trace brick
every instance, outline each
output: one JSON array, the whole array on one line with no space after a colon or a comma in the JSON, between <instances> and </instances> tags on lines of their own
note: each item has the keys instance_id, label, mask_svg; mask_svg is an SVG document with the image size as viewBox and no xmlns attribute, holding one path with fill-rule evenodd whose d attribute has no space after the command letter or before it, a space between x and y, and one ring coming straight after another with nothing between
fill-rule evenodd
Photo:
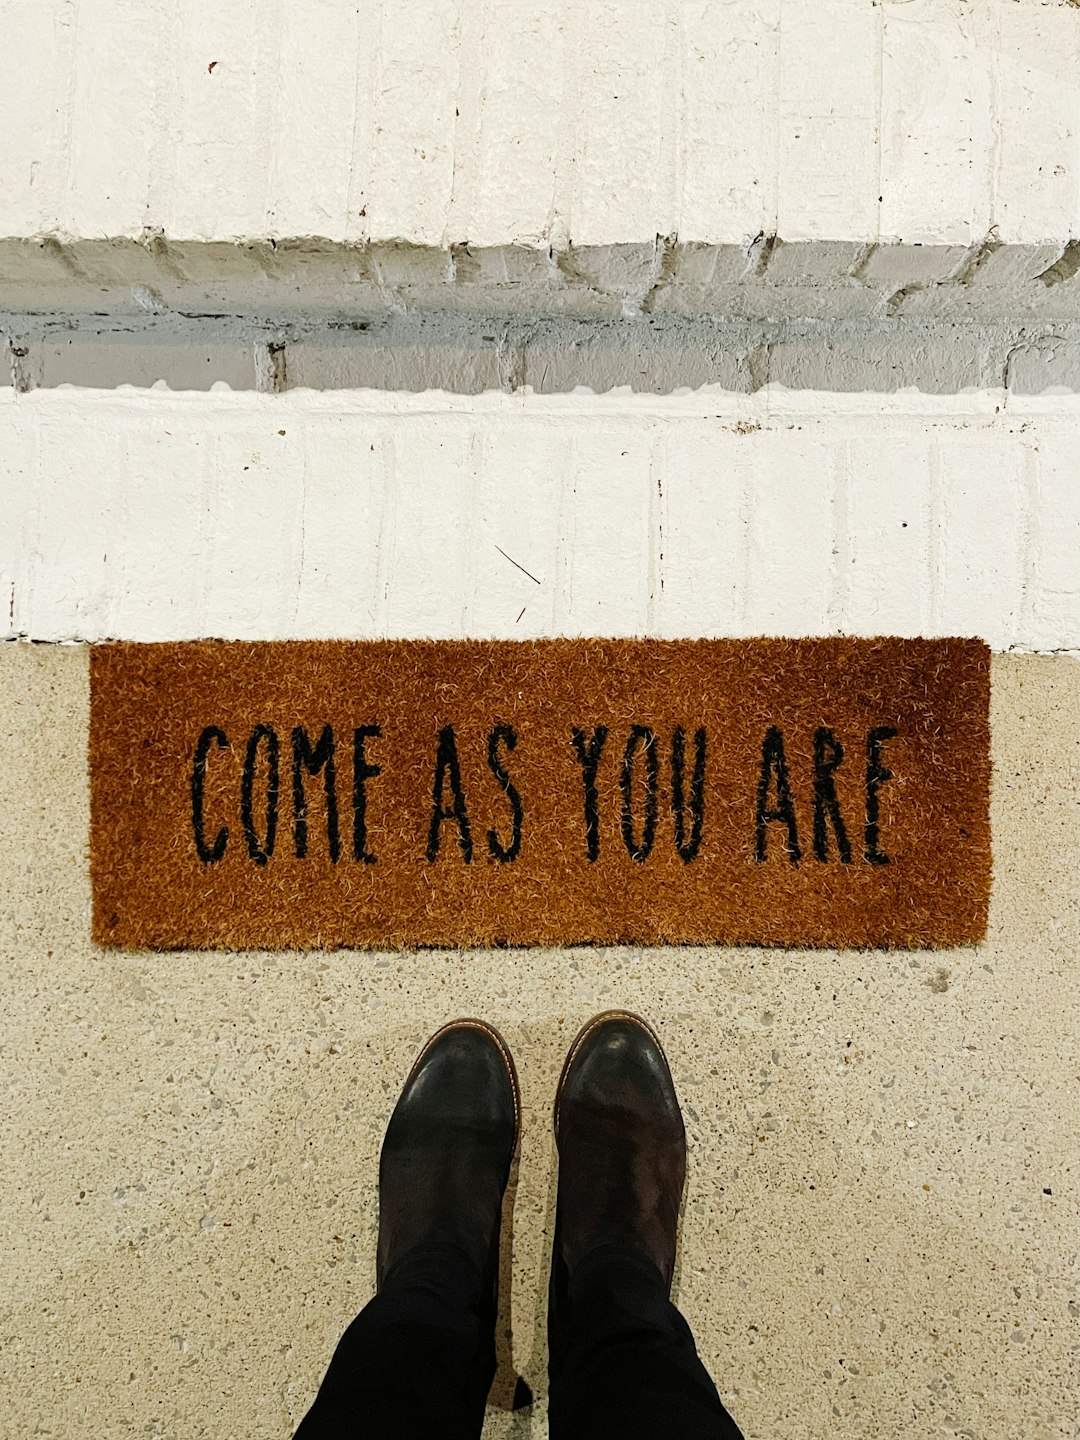
<instances>
[{"instance_id":1,"label":"brick","mask_svg":"<svg viewBox=\"0 0 1080 1440\"><path fill-rule=\"evenodd\" d=\"M18 0L2 0L0 7L0 33L5 37L0 49L0 94L3 98L4 142L0 147L0 236L37 236L58 227L58 207L63 204L60 179L66 162L64 121L67 115L59 97L68 90L72 60L73 10L63 17L58 3L25 4Z\"/></svg>"},{"instance_id":2,"label":"brick","mask_svg":"<svg viewBox=\"0 0 1080 1440\"><path fill-rule=\"evenodd\" d=\"M982 240L989 228L990 174L985 159L992 145L992 108L989 53L977 50L962 14L946 10L935 0L909 0L885 5L882 74L881 237L927 244L967 246Z\"/></svg>"},{"instance_id":3,"label":"brick","mask_svg":"<svg viewBox=\"0 0 1080 1440\"><path fill-rule=\"evenodd\" d=\"M32 639L57 640L72 638L99 639L113 634L112 611L123 584L126 541L138 540L123 533L123 494L129 472L125 469L123 435L117 428L100 424L88 425L78 411L64 410L50 423L33 425L37 456L35 503L27 528L29 548L27 618L26 627ZM162 516L163 527L168 530L169 520Z\"/></svg>"},{"instance_id":4,"label":"brick","mask_svg":"<svg viewBox=\"0 0 1080 1440\"><path fill-rule=\"evenodd\" d=\"M216 634L223 620L208 601L213 539L208 505L218 453L212 435L204 428L173 424L161 415L146 414L123 426L114 460L122 498L118 506L117 533L108 537L108 547L120 556L119 581L110 594L108 633L136 640L155 640L164 616L169 616L178 638L198 638L210 630ZM249 574L248 587L261 590L267 581L261 576L253 584ZM261 531L257 517L252 528Z\"/></svg>"},{"instance_id":5,"label":"brick","mask_svg":"<svg viewBox=\"0 0 1080 1440\"><path fill-rule=\"evenodd\" d=\"M476 335L455 335L454 331L439 333L396 333L384 340L377 328L370 334L350 334L328 341L302 340L285 347L285 388L338 389L387 388L417 391L441 389L451 375L458 393L473 394L502 387L502 373L496 343L485 343Z\"/></svg>"},{"instance_id":6,"label":"brick","mask_svg":"<svg viewBox=\"0 0 1080 1440\"><path fill-rule=\"evenodd\" d=\"M829 613L834 565L834 464L829 448L803 433L767 431L742 438L752 458L748 500L747 582L742 633L792 635L827 633L831 628Z\"/></svg>"},{"instance_id":7,"label":"brick","mask_svg":"<svg viewBox=\"0 0 1080 1440\"><path fill-rule=\"evenodd\" d=\"M931 473L929 445L924 438L884 435L873 439L852 440L845 446L847 471L844 621L853 634L895 633L912 636L925 635L931 616L930 530L931 518Z\"/></svg>"},{"instance_id":8,"label":"brick","mask_svg":"<svg viewBox=\"0 0 1080 1440\"><path fill-rule=\"evenodd\" d=\"M647 633L651 592L658 585L657 554L652 543L655 534L651 526L652 487L655 483L647 440L644 444L638 426L598 422L575 428L563 463L559 550L554 622L556 633L594 635L630 635Z\"/></svg>"},{"instance_id":9,"label":"brick","mask_svg":"<svg viewBox=\"0 0 1080 1440\"><path fill-rule=\"evenodd\" d=\"M303 548L305 451L300 434L289 435L287 421L268 408L240 409L225 405L219 412L206 415L199 427L211 440L209 492L205 517L206 609L205 634L255 640L263 635L268 613L276 615L276 625L284 636L292 634Z\"/></svg>"},{"instance_id":10,"label":"brick","mask_svg":"<svg viewBox=\"0 0 1080 1440\"><path fill-rule=\"evenodd\" d=\"M363 164L353 165L354 146L360 156L371 154L373 63L370 29L357 6L342 6L335 0L310 0L302 6L283 5L278 12L279 39L274 102L277 127L269 158L267 232L279 236L323 236L338 240L353 240L367 233L365 219L367 171Z\"/></svg>"},{"instance_id":11,"label":"brick","mask_svg":"<svg viewBox=\"0 0 1080 1440\"><path fill-rule=\"evenodd\" d=\"M1080 468L1077 463L1077 442L1073 424L1062 422L1046 426L1040 435L1037 462L1037 495L1034 521L1033 554L1025 644L1047 649L1080 649Z\"/></svg>"},{"instance_id":12,"label":"brick","mask_svg":"<svg viewBox=\"0 0 1080 1440\"><path fill-rule=\"evenodd\" d=\"M339 413L322 416L317 431L301 426L303 452L302 541L293 625L296 636L307 638L348 638L384 634L386 593L390 578L387 566L393 508L391 488L394 462L393 438L384 423L372 423L367 417Z\"/></svg>"},{"instance_id":13,"label":"brick","mask_svg":"<svg viewBox=\"0 0 1080 1440\"><path fill-rule=\"evenodd\" d=\"M728 3L705 0L684 6L681 24L681 130L679 146L684 169L678 215L678 232L685 239L738 244L777 227L778 140L776 118L779 88L780 0Z\"/></svg>"},{"instance_id":14,"label":"brick","mask_svg":"<svg viewBox=\"0 0 1080 1440\"><path fill-rule=\"evenodd\" d=\"M277 62L273 28L261 23L257 0L240 0L226 7L213 0L190 0L182 13L161 22L172 30L173 46L164 46L158 75L159 99L155 112L149 208L150 222L159 224L169 238L202 240L267 234L266 175L275 135L267 119L272 114Z\"/></svg>"},{"instance_id":15,"label":"brick","mask_svg":"<svg viewBox=\"0 0 1080 1440\"><path fill-rule=\"evenodd\" d=\"M390 430L392 462L384 511L378 518L386 577L385 633L406 638L451 637L462 633L471 592L470 577L474 478L468 417L438 412L429 418L411 418Z\"/></svg>"},{"instance_id":16,"label":"brick","mask_svg":"<svg viewBox=\"0 0 1080 1440\"><path fill-rule=\"evenodd\" d=\"M480 63L475 106L471 116L477 143L467 210L455 193L456 231L475 245L546 244L552 211L560 139L557 115L567 74L568 51L572 41L564 26L564 13L554 6L523 4L518 0L494 0L485 13L490 17L487 28L479 37Z\"/></svg>"},{"instance_id":17,"label":"brick","mask_svg":"<svg viewBox=\"0 0 1080 1440\"><path fill-rule=\"evenodd\" d=\"M459 65L475 64L474 57L462 56L456 6L432 0L419 0L407 7L380 6L381 24L369 43L376 46L371 159L354 154L351 162L370 165L370 185L366 201L368 233L373 240L404 239L416 244L437 245L448 243L447 221L454 180L457 134L454 114Z\"/></svg>"},{"instance_id":18,"label":"brick","mask_svg":"<svg viewBox=\"0 0 1080 1440\"><path fill-rule=\"evenodd\" d=\"M878 235L878 155L876 139L880 37L879 12L875 7L850 5L840 0L785 9L780 41L778 233L790 241L817 239L876 239ZM832 56L828 64L812 63L809 56Z\"/></svg>"},{"instance_id":19,"label":"brick","mask_svg":"<svg viewBox=\"0 0 1080 1440\"><path fill-rule=\"evenodd\" d=\"M750 481L750 447L716 423L697 421L682 426L678 435L666 435L661 449L664 507L662 575L664 583L657 612L660 632L666 636L728 636L741 634L745 595L748 518L745 497Z\"/></svg>"},{"instance_id":20,"label":"brick","mask_svg":"<svg viewBox=\"0 0 1080 1440\"><path fill-rule=\"evenodd\" d=\"M62 200L61 228L69 233L91 235L138 235L145 224L158 130L155 97L165 73L169 24L160 11L146 0L80 0L71 79L70 145Z\"/></svg>"},{"instance_id":21,"label":"brick","mask_svg":"<svg viewBox=\"0 0 1080 1440\"><path fill-rule=\"evenodd\" d=\"M472 460L476 476L473 508L471 572L474 584L468 612L469 631L476 636L509 636L522 639L552 634L559 576L561 505L565 473L566 448L565 436L537 419L524 419L518 424L486 427L474 438Z\"/></svg>"},{"instance_id":22,"label":"brick","mask_svg":"<svg viewBox=\"0 0 1080 1440\"><path fill-rule=\"evenodd\" d=\"M1080 89L1076 82L1080 67L1080 26L1071 7L1022 8L996 7L997 30L994 57L997 69L1001 126L994 218L1000 238L1007 243L1038 243L1076 233L1080 212L1080 159L1077 152L1077 135L1080 131Z\"/></svg>"},{"instance_id":23,"label":"brick","mask_svg":"<svg viewBox=\"0 0 1080 1440\"><path fill-rule=\"evenodd\" d=\"M1022 444L1006 445L973 435L940 442L940 494L933 547L936 564L936 603L930 632L982 636L996 649L1007 649L1018 637L1021 625L1025 539L1029 518L1024 490L1026 453Z\"/></svg>"},{"instance_id":24,"label":"brick","mask_svg":"<svg viewBox=\"0 0 1080 1440\"><path fill-rule=\"evenodd\" d=\"M184 333L158 339L144 335L96 335L88 331L73 331L59 337L46 339L30 346L28 371L36 388L48 388L65 385L105 389L126 385L145 387L161 385L175 391L193 390L206 391L221 385L238 391L257 388L255 342L210 340Z\"/></svg>"},{"instance_id":25,"label":"brick","mask_svg":"<svg viewBox=\"0 0 1080 1440\"><path fill-rule=\"evenodd\" d=\"M778 230L792 241L827 239L839 236L867 241L878 237L878 222L876 193L877 158L866 136L873 124L862 117L839 116L815 117L799 118L785 117L781 120L780 195Z\"/></svg>"},{"instance_id":26,"label":"brick","mask_svg":"<svg viewBox=\"0 0 1080 1440\"><path fill-rule=\"evenodd\" d=\"M1080 373L1080 344L1074 339L1048 337L1038 342L1025 344L1015 348L1010 355L1008 369L1008 383L1010 392L1021 394L1075 394Z\"/></svg>"},{"instance_id":27,"label":"brick","mask_svg":"<svg viewBox=\"0 0 1080 1440\"><path fill-rule=\"evenodd\" d=\"M668 24L664 8L648 5L635 10L636 22L627 27L625 6L612 0L581 0L577 54L568 55L567 86L562 105L571 106L576 150L574 196L568 219L570 236L577 245L609 245L631 237L645 239L674 229L674 195L667 189L673 174L664 141L671 128L665 124L666 104Z\"/></svg>"}]
</instances>

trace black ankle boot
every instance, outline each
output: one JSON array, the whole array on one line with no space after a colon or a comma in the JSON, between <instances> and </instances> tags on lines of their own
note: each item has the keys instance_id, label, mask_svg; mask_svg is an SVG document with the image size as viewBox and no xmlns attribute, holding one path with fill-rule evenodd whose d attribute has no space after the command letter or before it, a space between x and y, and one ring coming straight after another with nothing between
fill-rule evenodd
<instances>
[{"instance_id":1,"label":"black ankle boot","mask_svg":"<svg viewBox=\"0 0 1080 1440\"><path fill-rule=\"evenodd\" d=\"M668 1064L655 1034L641 1018L623 1010L597 1015L577 1036L566 1060L557 1093L554 1116L559 1166L553 1270L553 1301L581 1259L601 1247L630 1250L652 1262L670 1288L675 1262L677 1225L686 1169L685 1131Z\"/></svg>"},{"instance_id":2,"label":"black ankle boot","mask_svg":"<svg viewBox=\"0 0 1080 1440\"><path fill-rule=\"evenodd\" d=\"M453 1021L431 1037L412 1068L390 1120L381 1152L377 1273L380 1290L397 1265L420 1245L446 1245L462 1252L473 1265L490 1300L495 1301L502 1202L518 1140L520 1103L516 1073L507 1045L493 1028L476 1019Z\"/></svg>"}]
</instances>

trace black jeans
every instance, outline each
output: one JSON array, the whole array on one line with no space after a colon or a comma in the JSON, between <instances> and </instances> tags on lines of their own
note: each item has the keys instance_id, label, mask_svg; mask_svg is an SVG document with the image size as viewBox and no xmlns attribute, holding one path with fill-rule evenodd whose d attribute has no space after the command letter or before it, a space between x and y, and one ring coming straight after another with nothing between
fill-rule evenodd
<instances>
[{"instance_id":1,"label":"black jeans","mask_svg":"<svg viewBox=\"0 0 1080 1440\"><path fill-rule=\"evenodd\" d=\"M413 1251L387 1276L382 1288L344 1333L314 1403L296 1433L295 1440L426 1440L474 1440L481 1434L486 1398L495 1373L495 1315L468 1260L452 1247L432 1245ZM697 1353L688 1324L668 1298L662 1276L646 1259L622 1250L602 1249L586 1257L569 1280L556 1274L549 1314L549 1433L553 1440L593 1440L605 1434L633 1440L662 1436L677 1440L742 1440L740 1431L726 1411Z\"/></svg>"}]
</instances>

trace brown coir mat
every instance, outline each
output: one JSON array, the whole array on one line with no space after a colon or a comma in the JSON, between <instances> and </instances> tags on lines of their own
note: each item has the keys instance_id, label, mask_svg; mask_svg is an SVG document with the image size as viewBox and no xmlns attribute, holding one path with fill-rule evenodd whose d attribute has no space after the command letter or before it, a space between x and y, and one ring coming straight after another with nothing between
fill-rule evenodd
<instances>
[{"instance_id":1,"label":"brown coir mat","mask_svg":"<svg viewBox=\"0 0 1080 1440\"><path fill-rule=\"evenodd\" d=\"M977 942L985 932L990 884L988 650L979 640L830 639L811 640L451 642L321 642L108 644L92 651L90 754L94 936L100 943L128 947L282 948L542 945L600 942L922 947Z\"/></svg>"}]
</instances>

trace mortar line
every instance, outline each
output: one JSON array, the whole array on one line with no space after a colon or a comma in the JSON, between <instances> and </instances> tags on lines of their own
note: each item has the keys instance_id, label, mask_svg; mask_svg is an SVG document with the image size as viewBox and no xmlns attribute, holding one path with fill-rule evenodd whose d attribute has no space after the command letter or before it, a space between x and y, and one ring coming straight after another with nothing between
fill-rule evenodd
<instances>
[{"instance_id":1,"label":"mortar line","mask_svg":"<svg viewBox=\"0 0 1080 1440\"><path fill-rule=\"evenodd\" d=\"M373 126L375 91L374 79L381 37L381 6L374 26L375 42L365 50L363 46L364 24L358 8L355 17L356 35L354 51L352 120L350 128L349 170L345 196L345 212L342 231L347 245L356 240L366 241L369 231L365 205L357 205L357 193L361 127ZM371 106L361 105L361 68L365 55L370 86ZM362 189L365 199L370 186L371 169L373 162L373 146L369 142L363 149L367 167Z\"/></svg>"},{"instance_id":2,"label":"mortar line","mask_svg":"<svg viewBox=\"0 0 1080 1440\"><path fill-rule=\"evenodd\" d=\"M441 248L449 253L454 240L453 235L456 212L460 205L462 169L461 150L462 111L469 109L464 100L466 78L469 73L464 32L471 14L466 18L459 7L452 32L456 40L456 76L452 87L454 115L449 125L451 154L450 175L450 189L447 198L441 235ZM467 238L467 222L461 233Z\"/></svg>"},{"instance_id":3,"label":"mortar line","mask_svg":"<svg viewBox=\"0 0 1080 1440\"><path fill-rule=\"evenodd\" d=\"M878 30L877 63L876 126L875 132L876 146L876 200L874 205L875 221L875 241L880 244L882 236L882 214L884 186L885 48L887 22L884 3L877 6L877 24Z\"/></svg>"},{"instance_id":4,"label":"mortar line","mask_svg":"<svg viewBox=\"0 0 1080 1440\"><path fill-rule=\"evenodd\" d=\"M929 486L928 503L929 513L927 529L929 580L929 634L938 635L941 630L942 591L940 570L942 561L941 536L944 519L944 482L942 453L940 443L936 438L930 443L929 460Z\"/></svg>"},{"instance_id":5,"label":"mortar line","mask_svg":"<svg viewBox=\"0 0 1080 1440\"><path fill-rule=\"evenodd\" d=\"M381 462L382 480L379 508L376 561L374 618L377 633L384 638L389 637L389 595L393 580L394 547L396 543L398 487L396 440L393 431L385 430L379 434L376 443L376 453Z\"/></svg>"},{"instance_id":6,"label":"mortar line","mask_svg":"<svg viewBox=\"0 0 1080 1440\"><path fill-rule=\"evenodd\" d=\"M826 609L826 619L836 633L845 633L847 626L848 600L851 558L853 543L850 527L850 448L848 440L840 440L834 447L832 454L832 551L829 575L829 594Z\"/></svg>"},{"instance_id":7,"label":"mortar line","mask_svg":"<svg viewBox=\"0 0 1080 1440\"><path fill-rule=\"evenodd\" d=\"M566 450L566 464L559 470L558 521L554 559L555 583L553 588L552 605L553 634L566 635L572 611L572 574L573 556L576 545L576 518L577 452L576 438L571 437Z\"/></svg>"},{"instance_id":8,"label":"mortar line","mask_svg":"<svg viewBox=\"0 0 1080 1440\"><path fill-rule=\"evenodd\" d=\"M309 467L309 430L303 426L301 433L303 447L299 478L299 491L297 501L298 528L299 532L291 630L294 638L297 634L298 623L304 601L306 558L306 533Z\"/></svg>"},{"instance_id":9,"label":"mortar line","mask_svg":"<svg viewBox=\"0 0 1080 1440\"><path fill-rule=\"evenodd\" d=\"M461 617L461 636L473 634L473 623L476 607L476 590L480 566L478 552L480 537L479 512L486 466L487 431L474 428L469 430L467 446L468 484L467 513L465 517L465 553L463 559L463 583Z\"/></svg>"},{"instance_id":10,"label":"mortar line","mask_svg":"<svg viewBox=\"0 0 1080 1440\"><path fill-rule=\"evenodd\" d=\"M72 7L70 49L71 62L68 68L68 84L62 114L62 153L65 157L63 195L70 198L75 188L76 170L76 148L73 142L75 127L75 114L78 90L80 51L80 0L71 0ZM68 216L60 217L58 201L55 218L59 229L67 230Z\"/></svg>"},{"instance_id":11,"label":"mortar line","mask_svg":"<svg viewBox=\"0 0 1080 1440\"><path fill-rule=\"evenodd\" d=\"M576 137L580 131L581 71L585 6L578 0L560 0L558 7L558 25L563 83L557 122L550 210L546 236L550 250L561 250L570 242L572 221L576 208L577 165L571 161L576 147Z\"/></svg>"},{"instance_id":12,"label":"mortar line","mask_svg":"<svg viewBox=\"0 0 1080 1440\"><path fill-rule=\"evenodd\" d=\"M281 129L281 102L284 59L283 30L284 26L282 0L273 0L273 17L271 26L258 25L260 39L258 50L261 60L263 47L272 53L272 69L274 78L268 107L271 122L263 131L262 147L269 148L270 153L262 158L265 183L263 199L265 233L272 236L276 233L278 208L281 146L279 140ZM260 64L255 80L256 108L262 110L264 102L265 76L268 67Z\"/></svg>"},{"instance_id":13,"label":"mortar line","mask_svg":"<svg viewBox=\"0 0 1080 1440\"><path fill-rule=\"evenodd\" d=\"M152 138L149 147L149 171L147 178L144 224L149 232L158 222L164 235L165 223L168 217L164 198L174 192L175 150L170 141L169 116L174 112L173 95L177 74L176 55L176 28L179 23L180 7L168 6L157 29L160 63L153 67L153 97L151 109Z\"/></svg>"},{"instance_id":14,"label":"mortar line","mask_svg":"<svg viewBox=\"0 0 1080 1440\"><path fill-rule=\"evenodd\" d=\"M1030 443L1024 438L1021 499L1022 504L1020 558L1021 566L1020 591L1010 639L1010 649L1024 637L1034 632L1034 600L1039 540L1041 481L1041 461L1036 432L1035 438Z\"/></svg>"},{"instance_id":15,"label":"mortar line","mask_svg":"<svg viewBox=\"0 0 1080 1440\"><path fill-rule=\"evenodd\" d=\"M751 629L751 582L754 563L754 523L756 504L756 488L752 462L744 448L736 452L736 470L739 493L737 514L740 537L738 552L741 558L737 576L738 591L734 608L741 632L746 633Z\"/></svg>"},{"instance_id":16,"label":"mortar line","mask_svg":"<svg viewBox=\"0 0 1080 1440\"><path fill-rule=\"evenodd\" d=\"M665 520L666 508L665 481L667 477L665 460L667 435L662 425L650 444L647 482L649 489L647 514L648 534L648 567L645 621L649 633L655 633L657 618L663 611Z\"/></svg>"}]
</instances>

